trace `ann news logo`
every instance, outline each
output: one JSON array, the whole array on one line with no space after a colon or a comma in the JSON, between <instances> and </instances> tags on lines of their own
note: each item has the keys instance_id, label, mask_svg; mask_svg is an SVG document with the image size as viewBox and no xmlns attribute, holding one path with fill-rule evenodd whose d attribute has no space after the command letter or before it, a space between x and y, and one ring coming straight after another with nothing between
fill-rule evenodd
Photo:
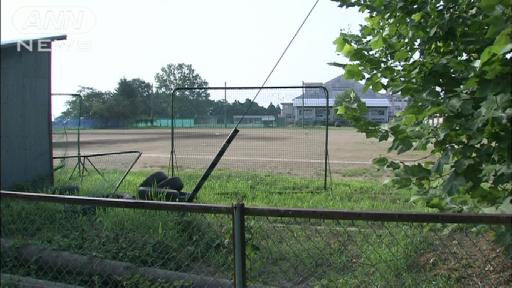
<instances>
[{"instance_id":1,"label":"ann news logo","mask_svg":"<svg viewBox=\"0 0 512 288\"><path fill-rule=\"evenodd\" d=\"M32 35L60 35L64 34L76 36L88 33L94 28L96 20L95 14L88 8L84 7L64 6L25 6L17 10L12 17L12 24L16 31L21 34ZM18 41L17 46L18 51L24 50L27 51L39 51L43 52L50 51L52 46L50 40L44 39L39 40ZM57 48L78 48L82 49L90 46L90 41L83 40L79 37L75 37L75 41L64 41L67 43L59 43Z\"/></svg>"}]
</instances>

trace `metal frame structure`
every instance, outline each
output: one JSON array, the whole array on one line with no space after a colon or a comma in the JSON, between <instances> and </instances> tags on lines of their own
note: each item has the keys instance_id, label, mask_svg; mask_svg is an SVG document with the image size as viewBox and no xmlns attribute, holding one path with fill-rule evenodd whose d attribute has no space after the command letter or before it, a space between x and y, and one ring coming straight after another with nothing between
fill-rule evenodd
<instances>
[{"instance_id":1,"label":"metal frame structure","mask_svg":"<svg viewBox=\"0 0 512 288\"><path fill-rule=\"evenodd\" d=\"M122 178L117 182L112 192L113 193L117 192L120 186L126 177L140 158L143 152L137 151L123 151L121 152L99 153L91 154L87 154L83 155L81 154L69 156L54 156L53 159L64 159L77 158L78 162L75 164L73 169L68 179L68 180L72 178L76 171L80 178L81 183L85 172L87 172L87 168L85 166L87 161L96 172L105 182L105 179L103 175L97 168L89 158L97 157L113 155L137 154L136 158L132 162L128 168L123 174Z\"/></svg>"},{"instance_id":2,"label":"metal frame structure","mask_svg":"<svg viewBox=\"0 0 512 288\"><path fill-rule=\"evenodd\" d=\"M301 218L335 220L355 220L389 222L432 223L486 224L499 224L512 225L512 214L442 213L412 212L357 211L333 209L285 208L255 207L246 207L243 205L222 205L153 201L101 198L22 192L5 191L1 189L0 194L0 199L18 199L30 201L84 205L92 205L104 207L175 211L195 213L222 214L233 214L234 208L245 210L238 216L252 216L269 217L292 218Z\"/></svg>"},{"instance_id":3,"label":"metal frame structure","mask_svg":"<svg viewBox=\"0 0 512 288\"><path fill-rule=\"evenodd\" d=\"M171 94L171 149L169 159L168 173L173 177L175 176L175 119L175 98L178 91L197 91L220 90L226 92L228 90L253 90L257 92L253 99L252 104L262 90L291 89L302 89L303 92L306 89L319 89L323 91L325 95L326 104L325 131L324 162L324 190L327 190L328 170L328 144L329 122L329 92L324 86L320 85L314 86L303 86L273 86L261 87L255 86L225 87L179 87L174 89ZM246 114L250 111L250 106L246 112L238 122L221 147L209 166L204 173L187 200L189 202L193 201L195 197L199 192L201 188L207 180L236 136L238 132L238 126Z\"/></svg>"}]
</instances>

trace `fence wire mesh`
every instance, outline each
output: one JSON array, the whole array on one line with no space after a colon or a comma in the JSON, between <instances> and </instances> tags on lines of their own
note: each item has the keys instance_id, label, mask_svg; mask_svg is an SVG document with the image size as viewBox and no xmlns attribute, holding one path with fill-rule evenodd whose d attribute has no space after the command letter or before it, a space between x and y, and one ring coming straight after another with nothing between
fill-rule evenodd
<instances>
[{"instance_id":1,"label":"fence wire mesh","mask_svg":"<svg viewBox=\"0 0 512 288\"><path fill-rule=\"evenodd\" d=\"M245 265L245 279L241 282L253 287L509 287L512 283L512 251L510 215L498 219L492 215L479 217L489 224L462 224L464 216L450 220L459 224L413 222L417 215L402 213L400 223L390 220L376 221L371 217L356 212L359 220L346 220L342 217L324 216L330 219L318 219L322 210L310 210L319 214L314 219L299 215L300 211L289 209L278 210L287 217L276 217L275 209L255 208L244 210L243 205L234 207L224 206L173 204L165 208L156 203L152 206L169 211L94 206L84 198L74 198L74 204L67 204L70 198L50 195L45 197L67 202L61 203L33 202L5 197L2 191L1 214L1 250L2 286L20 286L37 283L44 288L60 284L89 287L230 287ZM39 195L7 192L24 199L39 197ZM244 252L241 259L235 252L235 244L240 242ZM88 198L96 203L124 203L119 200L101 200ZM244 223L241 230L233 229L233 223ZM429 219L434 219L437 214L424 214ZM235 209L242 209L242 213L234 213Z\"/></svg>"},{"instance_id":2,"label":"fence wire mesh","mask_svg":"<svg viewBox=\"0 0 512 288\"><path fill-rule=\"evenodd\" d=\"M260 92L258 88L226 88L225 90L221 88L206 88L201 90L179 89L174 91L174 160L171 164L178 173L193 174L194 171L205 171L235 125L240 122L238 127L240 131L224 155L212 177L228 177L232 171L236 171L241 179L254 183L249 189L259 192L257 183L264 181L266 174L302 176L303 182L316 183L318 189L323 189L326 173L327 133L326 124L332 115L326 107L329 99L326 90L322 87L263 88ZM215 100L193 110L186 106L186 98L206 97ZM201 173L195 173L191 185L185 189L191 189L200 178ZM229 191L231 187L222 187L223 193L236 192ZM255 101L251 100L259 93Z\"/></svg>"},{"instance_id":3,"label":"fence wire mesh","mask_svg":"<svg viewBox=\"0 0 512 288\"><path fill-rule=\"evenodd\" d=\"M511 259L507 257L505 248L495 243L496 234L510 233L510 226L462 224L431 224L384 222L300 219L292 218L246 217L246 246L248 283L281 287L509 287L512 283L512 268Z\"/></svg>"},{"instance_id":4,"label":"fence wire mesh","mask_svg":"<svg viewBox=\"0 0 512 288\"><path fill-rule=\"evenodd\" d=\"M247 184L252 192L257 191L261 186L256 184L265 180L268 175L296 176L299 185L309 192L324 189L327 184L327 123L333 123L335 114L326 107L333 107L326 89L320 86L265 88L258 92L259 87L189 90L178 90L172 95L145 93L140 106L135 103L120 108L111 94L91 89L82 89L79 95L52 95L53 155L60 158L61 163L53 163L57 167L63 163L66 167L73 165L71 157L62 162L62 157L134 150L144 153L133 169L163 169L171 167L181 177L186 179L184 191L191 191L220 148L234 126L239 122L240 132L222 159L212 177L215 183L208 187L223 193L235 193L234 188L223 184L222 177L231 177L236 170L239 182ZM111 171L123 165L121 158L112 158L106 161ZM171 145L174 138L174 161L170 162ZM174 124L174 137L170 133ZM252 101L257 92L259 97Z\"/></svg>"},{"instance_id":5,"label":"fence wire mesh","mask_svg":"<svg viewBox=\"0 0 512 288\"><path fill-rule=\"evenodd\" d=\"M232 221L229 214L194 214L183 212L153 211L137 209L103 208L92 206L31 202L9 199L2 199L1 208L1 251L2 285L6 287L39 283L40 287L53 287L59 283L87 287L224 287L231 286L233 266L232 249Z\"/></svg>"}]
</instances>

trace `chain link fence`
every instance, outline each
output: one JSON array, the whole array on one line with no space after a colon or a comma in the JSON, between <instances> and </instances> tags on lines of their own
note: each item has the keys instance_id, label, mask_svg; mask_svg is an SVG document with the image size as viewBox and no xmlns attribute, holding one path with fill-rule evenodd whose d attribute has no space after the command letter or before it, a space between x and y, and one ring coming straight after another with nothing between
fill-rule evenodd
<instances>
[{"instance_id":1,"label":"chain link fence","mask_svg":"<svg viewBox=\"0 0 512 288\"><path fill-rule=\"evenodd\" d=\"M116 200L10 192L2 192L1 213L1 246L2 286L41 283L41 287L53 287L58 283L88 287L247 287L508 287L512 284L511 215L498 215L350 212L331 210L262 208L246 208L241 204L232 207L227 206Z\"/></svg>"},{"instance_id":2,"label":"chain link fence","mask_svg":"<svg viewBox=\"0 0 512 288\"><path fill-rule=\"evenodd\" d=\"M265 217L248 217L247 235L248 282L281 287L507 287L512 284L511 274L512 268L510 260L506 258L504 249L494 242L496 231L503 232L504 227L499 225L457 224L438 224L360 221L329 220Z\"/></svg>"},{"instance_id":3,"label":"chain link fence","mask_svg":"<svg viewBox=\"0 0 512 288\"><path fill-rule=\"evenodd\" d=\"M12 199L2 199L1 208L1 247L2 287L21 286L42 280L48 284L36 287L53 287L58 283L87 287L231 287L233 265L231 218L229 214L218 214L208 213L196 214L185 211L136 209L103 207L92 204L76 204L32 202Z\"/></svg>"}]
</instances>

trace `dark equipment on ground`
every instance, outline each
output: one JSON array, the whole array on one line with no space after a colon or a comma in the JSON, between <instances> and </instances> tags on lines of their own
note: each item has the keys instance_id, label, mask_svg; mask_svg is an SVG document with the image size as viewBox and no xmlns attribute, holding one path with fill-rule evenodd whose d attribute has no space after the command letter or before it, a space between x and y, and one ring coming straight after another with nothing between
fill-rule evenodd
<instances>
[{"instance_id":1,"label":"dark equipment on ground","mask_svg":"<svg viewBox=\"0 0 512 288\"><path fill-rule=\"evenodd\" d=\"M179 177L168 177L165 173L161 171L157 171L150 175L139 185L138 192L138 198L144 200L149 200L172 201L182 202L186 200L191 194L186 192L181 192L184 186L183 183Z\"/></svg>"}]
</instances>

